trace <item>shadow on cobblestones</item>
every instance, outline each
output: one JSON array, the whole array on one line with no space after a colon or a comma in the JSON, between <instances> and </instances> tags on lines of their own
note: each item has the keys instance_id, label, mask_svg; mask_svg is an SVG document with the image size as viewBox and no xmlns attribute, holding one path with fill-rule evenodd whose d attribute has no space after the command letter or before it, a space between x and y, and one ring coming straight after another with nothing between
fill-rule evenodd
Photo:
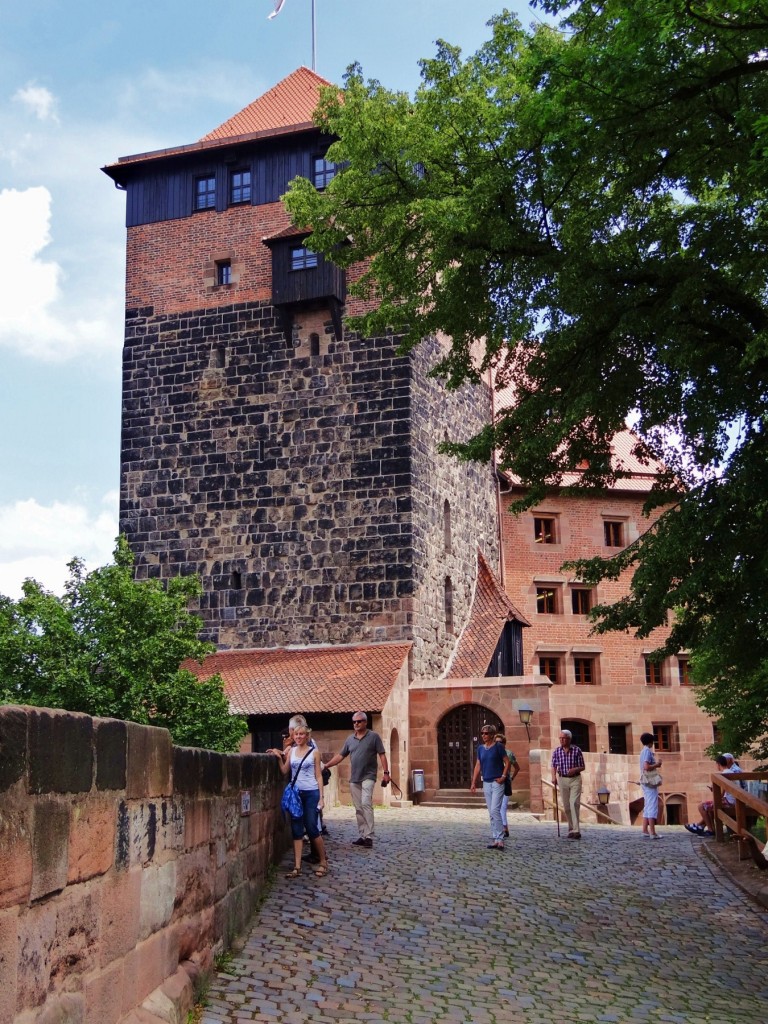
<instances>
[{"instance_id":1,"label":"shadow on cobblestones","mask_svg":"<svg viewBox=\"0 0 768 1024\"><path fill-rule=\"evenodd\" d=\"M328 813L330 875L316 880L307 865L300 879L287 881L281 871L228 975L215 977L201 1024L243 1024L249 1020L280 1024L376 1022L471 1024L550 1024L561 1021L666 1024L760 1024L768 992L768 916L727 879L716 875L683 829L662 829L662 841L642 840L638 828L586 826L581 843L557 838L554 825L516 814L505 852L487 851L487 817L482 811L429 809L378 811L376 843L371 851L350 846L357 833L350 809L341 808Z\"/></svg>"}]
</instances>

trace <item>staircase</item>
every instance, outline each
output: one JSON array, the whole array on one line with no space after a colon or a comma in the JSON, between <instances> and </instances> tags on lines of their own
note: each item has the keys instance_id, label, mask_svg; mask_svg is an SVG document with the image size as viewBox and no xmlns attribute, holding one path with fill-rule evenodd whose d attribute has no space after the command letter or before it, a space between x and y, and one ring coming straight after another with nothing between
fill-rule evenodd
<instances>
[{"instance_id":1,"label":"staircase","mask_svg":"<svg viewBox=\"0 0 768 1024\"><path fill-rule=\"evenodd\" d=\"M418 806L437 807L448 809L473 809L486 810L486 805L482 790L478 790L474 795L467 789L439 789L437 790L427 790L422 796ZM518 806L517 802L512 800L509 806L510 810Z\"/></svg>"}]
</instances>

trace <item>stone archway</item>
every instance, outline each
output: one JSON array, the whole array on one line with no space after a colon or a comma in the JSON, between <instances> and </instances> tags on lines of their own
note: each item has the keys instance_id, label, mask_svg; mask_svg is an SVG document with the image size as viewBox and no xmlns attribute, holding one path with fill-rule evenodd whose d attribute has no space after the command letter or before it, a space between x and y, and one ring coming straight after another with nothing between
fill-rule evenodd
<instances>
[{"instance_id":1,"label":"stone archway","mask_svg":"<svg viewBox=\"0 0 768 1024\"><path fill-rule=\"evenodd\" d=\"M494 712L480 704L462 704L449 711L440 721L437 728L439 779L439 789L461 789L468 788L471 782L477 747L480 741L480 729L485 724L493 725L499 731L504 732L504 726L500 718Z\"/></svg>"}]
</instances>

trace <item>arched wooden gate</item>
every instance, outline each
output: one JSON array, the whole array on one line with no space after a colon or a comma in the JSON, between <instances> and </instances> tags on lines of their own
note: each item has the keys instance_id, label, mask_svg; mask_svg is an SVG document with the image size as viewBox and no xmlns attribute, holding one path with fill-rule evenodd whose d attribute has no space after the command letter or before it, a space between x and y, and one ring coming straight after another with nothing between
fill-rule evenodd
<instances>
[{"instance_id":1,"label":"arched wooden gate","mask_svg":"<svg viewBox=\"0 0 768 1024\"><path fill-rule=\"evenodd\" d=\"M439 774L439 788L444 789L468 788L471 782L477 746L480 742L480 728L486 724L492 725L500 732L504 731L503 723L495 713L479 704L464 704L453 709L445 715L438 725L437 731Z\"/></svg>"}]
</instances>

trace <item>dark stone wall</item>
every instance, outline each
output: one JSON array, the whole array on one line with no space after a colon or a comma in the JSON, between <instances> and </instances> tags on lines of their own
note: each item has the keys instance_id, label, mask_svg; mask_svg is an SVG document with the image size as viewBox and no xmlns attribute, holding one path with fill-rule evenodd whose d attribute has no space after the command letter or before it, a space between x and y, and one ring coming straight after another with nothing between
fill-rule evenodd
<instances>
[{"instance_id":1,"label":"dark stone wall","mask_svg":"<svg viewBox=\"0 0 768 1024\"><path fill-rule=\"evenodd\" d=\"M151 307L128 310L124 359L121 524L136 555L138 578L197 573L205 587L200 607L208 637L220 646L241 648L306 643L417 639L431 650L418 656L418 673L440 674L457 634L442 628L445 573L455 577L457 629L468 611L478 543L496 560L493 489L489 467L467 467L436 453L436 445L444 436L465 438L481 427L488 413L488 396L480 387L449 393L427 375L437 355L437 343L429 340L409 356L398 355L396 337L361 338L350 331L337 340L325 309L303 311L287 335L269 304L245 303L157 317ZM454 549L446 559L442 544L443 502L448 498L454 511Z\"/></svg>"},{"instance_id":2,"label":"dark stone wall","mask_svg":"<svg viewBox=\"0 0 768 1024\"><path fill-rule=\"evenodd\" d=\"M247 303L171 316L154 316L151 307L127 311L121 482L121 524L137 557L137 576L166 578L175 574L198 573L206 589L200 605L210 639L224 647L268 646L298 643L401 639L410 636L413 575L409 358L397 355L394 338L361 339L352 334L337 342L322 311L306 312L287 340L269 305ZM322 337L319 354L311 356L310 333Z\"/></svg>"}]
</instances>

